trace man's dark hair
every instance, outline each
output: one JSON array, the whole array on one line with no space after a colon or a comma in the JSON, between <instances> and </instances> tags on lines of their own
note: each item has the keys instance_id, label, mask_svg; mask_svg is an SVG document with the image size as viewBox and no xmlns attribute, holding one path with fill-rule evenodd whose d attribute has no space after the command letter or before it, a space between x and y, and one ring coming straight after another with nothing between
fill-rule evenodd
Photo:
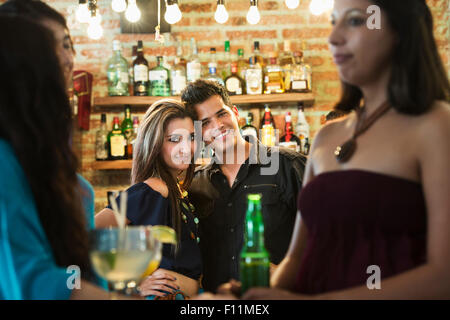
<instances>
[{"instance_id":1,"label":"man's dark hair","mask_svg":"<svg viewBox=\"0 0 450 320\"><path fill-rule=\"evenodd\" d=\"M197 80L186 87L183 91L181 95L181 99L187 109L194 114L197 121L197 116L194 109L195 105L200 104L204 102L213 96L217 95L221 97L225 105L231 107L232 105L228 94L226 89L216 81L204 80Z\"/></svg>"},{"instance_id":2,"label":"man's dark hair","mask_svg":"<svg viewBox=\"0 0 450 320\"><path fill-rule=\"evenodd\" d=\"M388 87L388 99L394 109L403 114L418 115L427 112L436 100L450 101L450 86L445 69L439 55L433 33L433 19L429 8L424 0L401 1L383 0L371 0L374 4L379 6L385 13L398 40L397 46L394 48L391 62L392 66L392 72ZM359 88L348 83L342 82L343 89L341 98L334 109L346 112L359 108L363 95Z\"/></svg>"}]
</instances>

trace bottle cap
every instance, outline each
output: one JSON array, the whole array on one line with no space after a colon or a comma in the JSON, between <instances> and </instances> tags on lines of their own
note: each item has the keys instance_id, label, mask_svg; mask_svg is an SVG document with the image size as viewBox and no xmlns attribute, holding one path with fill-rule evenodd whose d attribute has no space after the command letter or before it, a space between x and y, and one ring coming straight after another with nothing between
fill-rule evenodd
<instances>
[{"instance_id":1,"label":"bottle cap","mask_svg":"<svg viewBox=\"0 0 450 320\"><path fill-rule=\"evenodd\" d=\"M260 201L262 196L261 194L248 194L247 198L249 199L247 200L254 201Z\"/></svg>"}]
</instances>

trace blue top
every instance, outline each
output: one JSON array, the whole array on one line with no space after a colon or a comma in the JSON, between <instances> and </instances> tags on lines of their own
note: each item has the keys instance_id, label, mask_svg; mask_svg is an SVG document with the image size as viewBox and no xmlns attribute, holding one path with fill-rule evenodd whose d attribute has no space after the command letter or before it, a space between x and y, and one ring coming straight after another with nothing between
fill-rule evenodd
<instances>
[{"instance_id":1,"label":"blue top","mask_svg":"<svg viewBox=\"0 0 450 320\"><path fill-rule=\"evenodd\" d=\"M57 266L52 254L52 250L40 221L32 193L26 177L10 145L0 138L0 299L69 299L71 292L67 285L67 280L74 273L67 273L65 268ZM87 181L78 176L80 183L89 197L83 197L84 207L88 209L87 214L89 225L93 226L93 193L92 188Z\"/></svg>"},{"instance_id":2,"label":"blue top","mask_svg":"<svg viewBox=\"0 0 450 320\"><path fill-rule=\"evenodd\" d=\"M163 246L162 257L160 267L169 270L182 274L193 279L198 280L202 273L202 266L200 250L196 238L198 234L194 220L194 216L192 210L187 210L188 206L180 206L182 212L186 217L186 224L182 218L181 227L181 233L179 236L179 247L176 253L173 250L173 246L166 244ZM127 217L130 221L132 225L172 225L170 219L171 215L169 199L164 197L145 183L140 182L127 189L128 196L127 207ZM120 195L116 200L118 205L120 204ZM191 231L194 235L194 238L191 237Z\"/></svg>"}]
</instances>

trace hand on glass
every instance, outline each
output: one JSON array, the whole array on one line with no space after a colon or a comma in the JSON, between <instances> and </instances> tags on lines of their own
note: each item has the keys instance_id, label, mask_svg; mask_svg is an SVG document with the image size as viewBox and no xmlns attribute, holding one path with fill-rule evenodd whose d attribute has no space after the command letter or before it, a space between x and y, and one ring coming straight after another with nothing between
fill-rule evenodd
<instances>
[{"instance_id":1,"label":"hand on glass","mask_svg":"<svg viewBox=\"0 0 450 320\"><path fill-rule=\"evenodd\" d=\"M175 281L177 280L174 276L167 273L165 269L160 268L155 271L149 276L144 279L139 285L138 290L142 296L146 296L153 295L162 297L169 293L173 293L177 292L180 288Z\"/></svg>"}]
</instances>

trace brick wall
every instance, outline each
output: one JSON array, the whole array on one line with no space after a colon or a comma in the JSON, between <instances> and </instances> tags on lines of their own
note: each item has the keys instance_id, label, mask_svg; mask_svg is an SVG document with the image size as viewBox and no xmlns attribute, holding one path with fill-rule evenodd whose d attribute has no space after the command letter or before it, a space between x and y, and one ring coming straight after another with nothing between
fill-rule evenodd
<instances>
[{"instance_id":1,"label":"brick wall","mask_svg":"<svg viewBox=\"0 0 450 320\"><path fill-rule=\"evenodd\" d=\"M306 111L307 119L310 123L313 136L320 127L325 114L331 110L339 95L339 78L328 49L327 38L330 31L330 26L327 15L316 17L310 14L308 8L310 0L301 0L300 6L294 10L287 9L283 0L260 0L261 22L254 26L248 25L245 18L248 8L249 0L227 0L226 5L230 18L226 24L220 26L214 19L216 0L179 0L183 18L179 23L172 26L171 38L166 34L166 44L161 46L153 41L155 34L139 35L120 34L120 25L119 14L112 11L109 0L99 0L98 2L103 19L104 37L96 42L86 37L86 25L79 25L73 16L79 1L73 0L50 0L46 2L67 16L77 52L75 59L76 63L75 68L90 71L94 76L94 96L106 96L106 62L111 54L112 40L117 39L122 41L124 57L130 60L132 46L140 39L144 41L146 59L152 65L156 63L156 54L169 56L167 61L172 62L176 51L174 37L179 36L183 41L184 55L189 54L189 38L196 38L202 62L207 63L209 47L215 46L220 56L224 49L223 45L225 40L231 40L231 52L235 56L238 48L243 48L247 56L251 51L253 40L260 40L261 50L266 53L275 49L282 50L283 39L291 39L293 49L300 49L302 39L306 42L305 59L313 68L313 91L316 97L314 106ZM106 190L125 188L129 183L129 170L105 171L93 171L92 164L95 160L94 148L96 131L100 122L100 113L93 113L91 117L91 130L87 132L77 132L78 150L81 154L82 174L94 185L96 194L96 211L100 210L106 203ZM435 34L441 55L450 77L450 47L449 43L450 33L449 27L450 9L448 0L426 0L433 12L435 23ZM284 109L273 104L272 111L281 119ZM112 112L108 116L109 126L114 114L123 117L122 113ZM142 118L143 112L137 114Z\"/></svg>"}]
</instances>

